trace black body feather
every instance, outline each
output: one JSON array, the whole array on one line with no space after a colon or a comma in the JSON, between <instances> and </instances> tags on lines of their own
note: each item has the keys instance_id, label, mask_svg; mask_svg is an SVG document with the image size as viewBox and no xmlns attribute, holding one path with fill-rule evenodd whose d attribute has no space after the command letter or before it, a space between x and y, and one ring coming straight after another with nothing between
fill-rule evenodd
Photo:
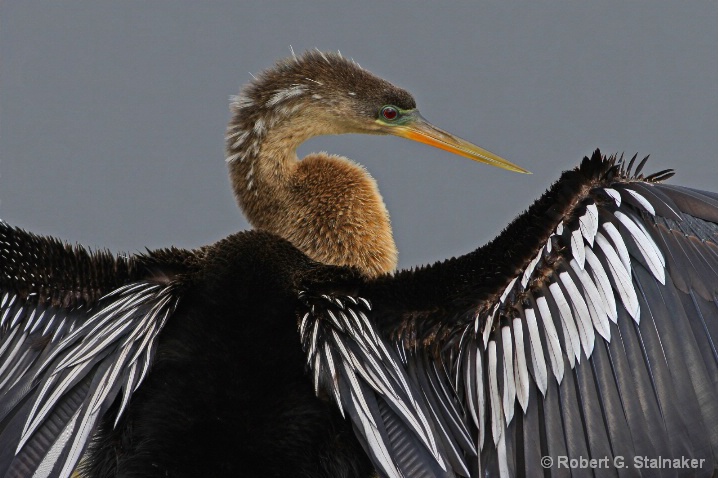
<instances>
[{"instance_id":1,"label":"black body feather","mask_svg":"<svg viewBox=\"0 0 718 478\"><path fill-rule=\"evenodd\" d=\"M295 293L303 275L315 267L307 258L286 242L268 234L249 232L231 236L206 252L196 270L187 272L187 294L161 337L152 374L133 398L133 404L117 429L113 430L111 421L106 421L91 449L92 460L87 465L88 476L163 477L318 476L368 476L370 466L351 430L331 403L316 398L304 371L304 360L296 332ZM216 295L217 288L233 293Z\"/></svg>"}]
</instances>

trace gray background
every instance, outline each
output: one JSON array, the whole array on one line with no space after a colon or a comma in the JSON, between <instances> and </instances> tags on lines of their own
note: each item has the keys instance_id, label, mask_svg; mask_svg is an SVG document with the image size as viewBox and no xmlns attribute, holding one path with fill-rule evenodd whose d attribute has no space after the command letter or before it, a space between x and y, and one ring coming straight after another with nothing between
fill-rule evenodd
<instances>
[{"instance_id":1,"label":"gray background","mask_svg":"<svg viewBox=\"0 0 718 478\"><path fill-rule=\"evenodd\" d=\"M350 136L313 138L299 153L322 150L345 155L365 165L378 181L391 215L403 267L465 253L495 235L560 175L597 146L607 152L652 153L649 170L675 166L679 173L675 182L718 191L718 1L660 2L382 2L200 2L192 1L54 2L18 1L0 2L0 218L33 231L121 252L172 245L192 247L211 242L246 226L229 190L223 154L223 133L228 116L228 98L254 73L289 55L289 44L298 52L311 48L340 50L374 72L413 92L425 117L439 125L535 172L533 176L513 174L393 137Z\"/></svg>"}]
</instances>

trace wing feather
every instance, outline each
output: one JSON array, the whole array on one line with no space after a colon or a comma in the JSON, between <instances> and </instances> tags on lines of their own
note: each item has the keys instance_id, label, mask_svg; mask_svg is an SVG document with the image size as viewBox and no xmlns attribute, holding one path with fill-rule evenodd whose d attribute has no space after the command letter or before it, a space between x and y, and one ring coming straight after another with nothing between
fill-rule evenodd
<instances>
[{"instance_id":1,"label":"wing feather","mask_svg":"<svg viewBox=\"0 0 718 478\"><path fill-rule=\"evenodd\" d=\"M533 308L526 308L524 315L526 319L525 322L527 326L529 333L531 356L531 361L534 379L541 393L545 396L548 378L547 373L546 360L544 355L540 332L538 327L536 315ZM531 386L526 387L530 393ZM524 410L526 413L526 406Z\"/></svg>"}]
</instances>

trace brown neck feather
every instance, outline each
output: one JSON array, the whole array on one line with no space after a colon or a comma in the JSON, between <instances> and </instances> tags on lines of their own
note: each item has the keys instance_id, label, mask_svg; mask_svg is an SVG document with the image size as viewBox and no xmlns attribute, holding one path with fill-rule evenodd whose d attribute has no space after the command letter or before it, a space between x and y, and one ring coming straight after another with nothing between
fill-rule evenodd
<instances>
[{"instance_id":1,"label":"brown neck feather","mask_svg":"<svg viewBox=\"0 0 718 478\"><path fill-rule=\"evenodd\" d=\"M308 138L323 134L338 134L335 126L324 124L311 115L304 114L300 117L264 119L242 114L244 110L238 109L228 129L227 142L227 159L230 170L230 177L238 203L254 228L270 231L288 240L314 260L328 264L356 267L369 277L393 272L397 263L397 252L390 225L389 216L374 179L360 166L345 158L323 154L311 154L299 162L295 149Z\"/></svg>"}]
</instances>

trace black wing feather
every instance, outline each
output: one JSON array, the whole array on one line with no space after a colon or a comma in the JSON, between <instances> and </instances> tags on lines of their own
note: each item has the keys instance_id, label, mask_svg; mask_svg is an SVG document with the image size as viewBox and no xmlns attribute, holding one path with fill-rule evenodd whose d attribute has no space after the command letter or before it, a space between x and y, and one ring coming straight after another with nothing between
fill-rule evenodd
<instances>
[{"instance_id":1,"label":"black wing feather","mask_svg":"<svg viewBox=\"0 0 718 478\"><path fill-rule=\"evenodd\" d=\"M684 213L697 218L714 223L718 223L718 199L714 199L710 194L705 194L701 191L680 186L668 185L662 185L661 188L665 194L671 198L678 206L680 210Z\"/></svg>"},{"instance_id":2,"label":"black wing feather","mask_svg":"<svg viewBox=\"0 0 718 478\"><path fill-rule=\"evenodd\" d=\"M596 397L600 404L600 408L608 436L611 453L604 455L614 457L618 453L628 461L632 462L635 452L635 447L620 397L619 390L607 350L607 345L605 341L599 339L592 355L591 364L596 391Z\"/></svg>"}]
</instances>

